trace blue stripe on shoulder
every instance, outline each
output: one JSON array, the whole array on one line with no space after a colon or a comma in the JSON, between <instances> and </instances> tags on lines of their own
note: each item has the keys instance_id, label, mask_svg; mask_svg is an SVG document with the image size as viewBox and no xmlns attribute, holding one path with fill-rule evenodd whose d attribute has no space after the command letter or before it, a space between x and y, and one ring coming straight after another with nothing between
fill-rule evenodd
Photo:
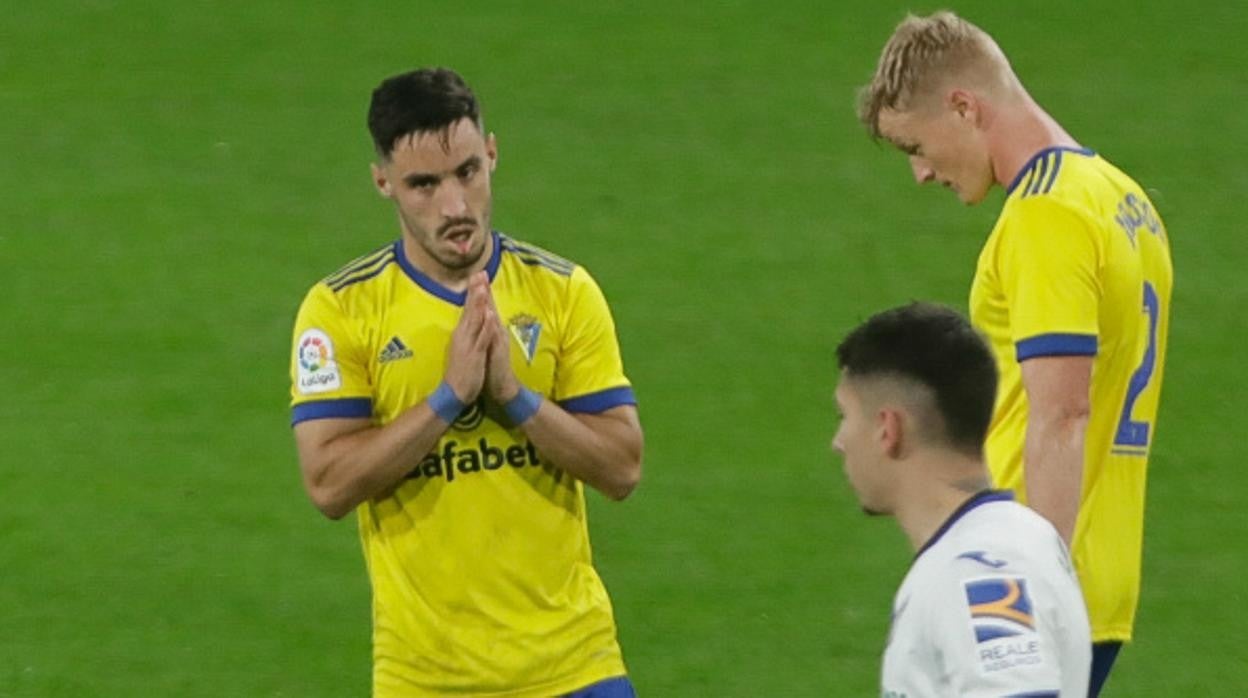
<instances>
[{"instance_id":1,"label":"blue stripe on shoulder","mask_svg":"<svg viewBox=\"0 0 1248 698\"><path fill-rule=\"evenodd\" d=\"M304 421L328 418L367 418L372 416L372 402L370 398L342 398L340 399L320 400L301 403L292 407L292 426Z\"/></svg>"},{"instance_id":2,"label":"blue stripe on shoulder","mask_svg":"<svg viewBox=\"0 0 1248 698\"><path fill-rule=\"evenodd\" d=\"M1034 175L1036 169L1042 160L1053 154L1057 155L1052 168L1060 167L1062 152L1070 152L1085 156L1094 156L1096 151L1086 148L1075 148L1067 146L1053 146L1041 150L1032 156L1020 169L1006 190L1007 196L1013 193L1019 186L1023 179L1029 175ZM1036 179L1028 179L1027 183L1022 190L1022 195L1026 196ZM1050 180L1048 186L1051 187L1057 174L1050 169Z\"/></svg>"},{"instance_id":3,"label":"blue stripe on shoulder","mask_svg":"<svg viewBox=\"0 0 1248 698\"><path fill-rule=\"evenodd\" d=\"M1034 165L1025 173L1027 176L1021 187L1021 197L1026 197L1027 193L1032 185L1034 178L1036 169Z\"/></svg>"},{"instance_id":4,"label":"blue stripe on shoulder","mask_svg":"<svg viewBox=\"0 0 1248 698\"><path fill-rule=\"evenodd\" d=\"M1098 348L1098 339L1096 335L1090 334L1064 333L1054 333L1035 336L1015 343L1016 357L1019 362L1032 358L1050 356L1096 356Z\"/></svg>"},{"instance_id":5,"label":"blue stripe on shoulder","mask_svg":"<svg viewBox=\"0 0 1248 698\"><path fill-rule=\"evenodd\" d=\"M388 252L393 251L394 246L392 242L388 244L352 261L324 279L327 284L331 285L354 273L371 266L379 259Z\"/></svg>"},{"instance_id":6,"label":"blue stripe on shoulder","mask_svg":"<svg viewBox=\"0 0 1248 698\"><path fill-rule=\"evenodd\" d=\"M566 411L576 413L597 414L612 408L624 405L636 405L637 401L631 387L625 386L609 389L557 402Z\"/></svg>"},{"instance_id":7,"label":"blue stripe on shoulder","mask_svg":"<svg viewBox=\"0 0 1248 698\"><path fill-rule=\"evenodd\" d=\"M1031 185L1032 180L1031 178L1034 174L1036 166L1036 158L1034 158L1024 165L1024 166L1018 173L1007 189L1007 195L1012 194L1015 190L1019 188L1020 183L1024 184L1021 190L1025 193ZM1027 182L1023 183L1024 178L1027 178Z\"/></svg>"},{"instance_id":8,"label":"blue stripe on shoulder","mask_svg":"<svg viewBox=\"0 0 1248 698\"><path fill-rule=\"evenodd\" d=\"M563 276L571 276L576 264L539 249L520 244L508 238L502 238L501 247L504 251L515 256L521 262L530 266L540 266Z\"/></svg>"},{"instance_id":9,"label":"blue stripe on shoulder","mask_svg":"<svg viewBox=\"0 0 1248 698\"><path fill-rule=\"evenodd\" d=\"M1035 176L1031 179L1031 185L1023 194L1024 197L1037 193L1045 177L1048 170L1050 156L1046 154L1038 160Z\"/></svg>"},{"instance_id":10,"label":"blue stripe on shoulder","mask_svg":"<svg viewBox=\"0 0 1248 698\"><path fill-rule=\"evenodd\" d=\"M552 264L562 266L571 267L575 265L571 262L541 249L520 244L508 239L502 242L503 248L512 253L521 254L540 258Z\"/></svg>"},{"instance_id":11,"label":"blue stripe on shoulder","mask_svg":"<svg viewBox=\"0 0 1248 698\"><path fill-rule=\"evenodd\" d=\"M541 255L566 264L571 264L571 262L549 251L534 245L520 241L514 238L503 236L501 241L505 244L515 249L526 252Z\"/></svg>"},{"instance_id":12,"label":"blue stripe on shoulder","mask_svg":"<svg viewBox=\"0 0 1248 698\"><path fill-rule=\"evenodd\" d=\"M349 286L374 277L380 274L389 265L395 262L395 256L391 254L385 257L376 268L363 270L356 275L345 278L333 284L330 284L330 288L336 292L340 291Z\"/></svg>"},{"instance_id":13,"label":"blue stripe on shoulder","mask_svg":"<svg viewBox=\"0 0 1248 698\"><path fill-rule=\"evenodd\" d=\"M526 265L531 266L539 266L547 269L561 276L570 276L573 269L553 265L546 261L539 258L521 255L513 252L517 259Z\"/></svg>"},{"instance_id":14,"label":"blue stripe on shoulder","mask_svg":"<svg viewBox=\"0 0 1248 698\"><path fill-rule=\"evenodd\" d=\"M504 237L502 241L503 248L510 252L539 259L554 267L563 267L570 271L575 267L574 263L545 250L519 242L513 239Z\"/></svg>"},{"instance_id":15,"label":"blue stripe on shoulder","mask_svg":"<svg viewBox=\"0 0 1248 698\"><path fill-rule=\"evenodd\" d=\"M1042 193L1047 194L1050 192L1056 180L1062 164L1063 151L1059 150L1054 153L1054 161L1047 181L1044 186Z\"/></svg>"}]
</instances>

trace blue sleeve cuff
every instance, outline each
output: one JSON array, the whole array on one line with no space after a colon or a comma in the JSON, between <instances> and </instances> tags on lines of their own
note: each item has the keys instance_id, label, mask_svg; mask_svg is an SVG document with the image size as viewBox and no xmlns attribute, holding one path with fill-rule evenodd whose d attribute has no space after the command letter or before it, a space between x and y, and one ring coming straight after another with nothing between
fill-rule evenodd
<instances>
[{"instance_id":1,"label":"blue sleeve cuff","mask_svg":"<svg viewBox=\"0 0 1248 698\"><path fill-rule=\"evenodd\" d=\"M1016 358L1019 362L1032 358L1050 356L1096 356L1098 348L1098 340L1096 335L1084 334L1071 334L1056 333L1035 336L1015 343Z\"/></svg>"},{"instance_id":2,"label":"blue sleeve cuff","mask_svg":"<svg viewBox=\"0 0 1248 698\"><path fill-rule=\"evenodd\" d=\"M636 405L637 403L631 387L625 386L605 390L559 401L559 405L568 412L577 413L596 414L621 405Z\"/></svg>"},{"instance_id":3,"label":"blue sleeve cuff","mask_svg":"<svg viewBox=\"0 0 1248 698\"><path fill-rule=\"evenodd\" d=\"M344 398L300 403L292 408L292 426L304 421L328 418L367 418L372 416L372 404L370 398Z\"/></svg>"}]
</instances>

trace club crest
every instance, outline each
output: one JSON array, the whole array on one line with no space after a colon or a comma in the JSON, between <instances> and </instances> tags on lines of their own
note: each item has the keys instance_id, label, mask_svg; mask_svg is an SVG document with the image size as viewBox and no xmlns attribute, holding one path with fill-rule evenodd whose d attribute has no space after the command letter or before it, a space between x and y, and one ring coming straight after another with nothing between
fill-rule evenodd
<instances>
[{"instance_id":1,"label":"club crest","mask_svg":"<svg viewBox=\"0 0 1248 698\"><path fill-rule=\"evenodd\" d=\"M535 316L527 314L519 314L511 318L508 322L508 326L512 335L519 344L524 354L527 363L531 363L535 354L542 326Z\"/></svg>"}]
</instances>

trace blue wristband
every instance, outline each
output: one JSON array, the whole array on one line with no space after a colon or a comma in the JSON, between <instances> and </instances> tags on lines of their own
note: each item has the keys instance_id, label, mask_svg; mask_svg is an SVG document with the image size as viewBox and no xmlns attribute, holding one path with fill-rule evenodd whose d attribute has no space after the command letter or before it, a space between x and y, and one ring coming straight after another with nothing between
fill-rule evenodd
<instances>
[{"instance_id":1,"label":"blue wristband","mask_svg":"<svg viewBox=\"0 0 1248 698\"><path fill-rule=\"evenodd\" d=\"M515 397L503 406L506 414L513 424L517 426L521 425L532 417L539 410L542 400L541 394L522 386Z\"/></svg>"},{"instance_id":2,"label":"blue wristband","mask_svg":"<svg viewBox=\"0 0 1248 698\"><path fill-rule=\"evenodd\" d=\"M453 424L465 408L465 404L460 400L446 382L442 381L434 392L428 397L427 402L431 409L440 419L448 424Z\"/></svg>"}]
</instances>

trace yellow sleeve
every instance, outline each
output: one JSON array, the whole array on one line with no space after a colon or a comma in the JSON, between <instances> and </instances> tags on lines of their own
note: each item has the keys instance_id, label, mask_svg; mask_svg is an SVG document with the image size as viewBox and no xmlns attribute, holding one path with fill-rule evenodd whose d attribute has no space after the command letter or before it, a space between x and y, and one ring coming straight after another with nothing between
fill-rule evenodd
<instances>
[{"instance_id":1,"label":"yellow sleeve","mask_svg":"<svg viewBox=\"0 0 1248 698\"><path fill-rule=\"evenodd\" d=\"M622 361L613 319L601 290L589 274L582 267L576 267L571 274L565 331L561 340L553 398L568 412L598 413L617 406L636 403L631 386L623 371Z\"/></svg>"},{"instance_id":2,"label":"yellow sleeve","mask_svg":"<svg viewBox=\"0 0 1248 698\"><path fill-rule=\"evenodd\" d=\"M999 257L999 272L1009 311L1010 332L1018 361L1039 356L1093 355L1097 353L1098 311L1101 294L1099 270L1102 258L1101 242L1087 219L1063 204L1048 197L1038 197L1017 202L1002 236Z\"/></svg>"},{"instance_id":3,"label":"yellow sleeve","mask_svg":"<svg viewBox=\"0 0 1248 698\"><path fill-rule=\"evenodd\" d=\"M310 419L372 417L372 388L368 370L368 358L355 323L343 310L332 290L323 283L319 283L309 291L300 308L295 323L290 371L292 383L291 391L292 425Z\"/></svg>"}]
</instances>

